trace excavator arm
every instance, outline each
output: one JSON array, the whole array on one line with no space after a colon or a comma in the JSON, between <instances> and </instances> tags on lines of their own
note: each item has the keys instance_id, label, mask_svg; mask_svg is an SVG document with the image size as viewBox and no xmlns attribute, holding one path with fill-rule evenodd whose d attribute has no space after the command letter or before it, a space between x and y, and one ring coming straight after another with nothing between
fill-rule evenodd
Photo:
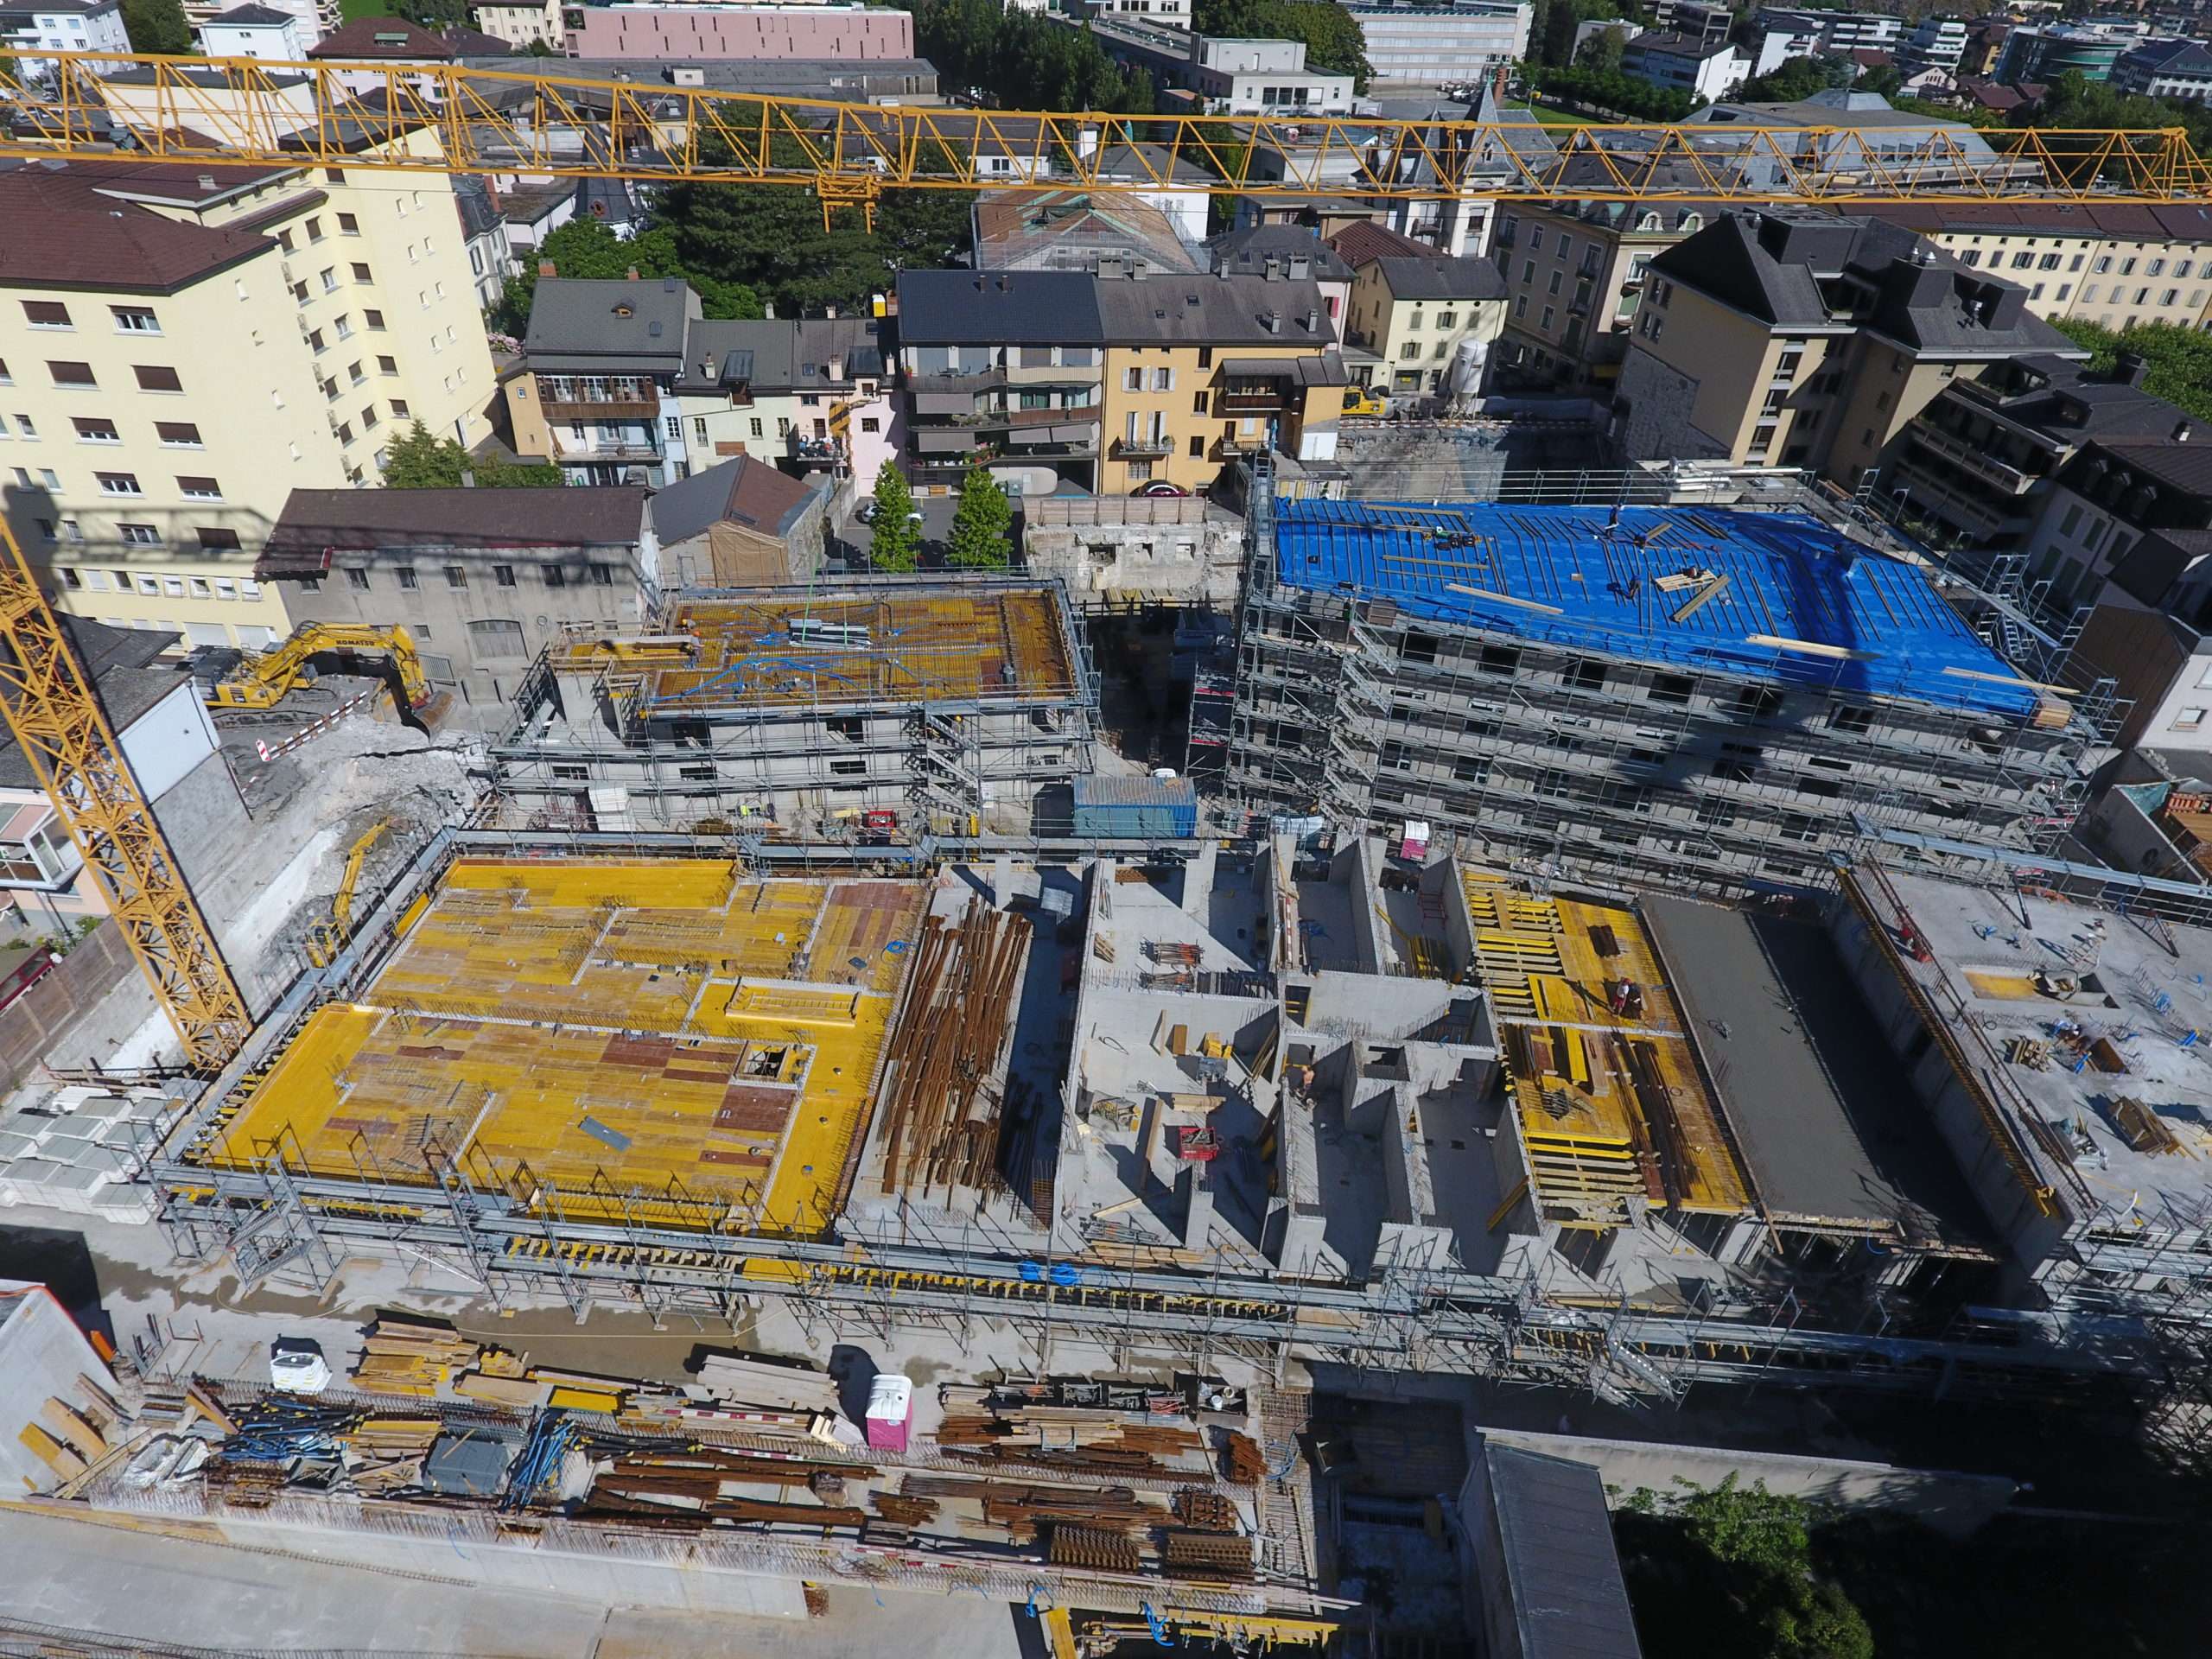
<instances>
[{"instance_id":1,"label":"excavator arm","mask_svg":"<svg viewBox=\"0 0 2212 1659\"><path fill-rule=\"evenodd\" d=\"M432 690L410 632L404 626L307 622L283 642L268 651L246 656L231 675L208 687L205 701L217 710L256 711L275 708L285 696L313 679L315 658L330 653L387 657L396 671L408 713L429 700Z\"/></svg>"}]
</instances>

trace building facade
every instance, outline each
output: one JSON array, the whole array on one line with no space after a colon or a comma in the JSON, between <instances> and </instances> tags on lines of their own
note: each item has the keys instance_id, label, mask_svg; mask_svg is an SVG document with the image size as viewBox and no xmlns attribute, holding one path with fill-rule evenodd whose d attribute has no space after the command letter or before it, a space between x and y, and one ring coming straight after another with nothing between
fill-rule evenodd
<instances>
[{"instance_id":1,"label":"building facade","mask_svg":"<svg viewBox=\"0 0 2212 1659\"><path fill-rule=\"evenodd\" d=\"M795 477L824 474L855 476L864 491L893 451L893 407L875 318L694 321L684 353L684 372L675 387L694 472L739 455L766 462Z\"/></svg>"},{"instance_id":2,"label":"building facade","mask_svg":"<svg viewBox=\"0 0 2212 1659\"><path fill-rule=\"evenodd\" d=\"M1716 42L1693 36L1652 32L1637 35L1628 41L1622 55L1622 71L1666 89L1686 92L1698 99L1711 101L1721 99L1740 86L1751 73L1750 61L1727 40Z\"/></svg>"},{"instance_id":3,"label":"building facade","mask_svg":"<svg viewBox=\"0 0 2212 1659\"><path fill-rule=\"evenodd\" d=\"M2115 61L2109 79L2116 92L2199 104L2212 99L2212 49L2197 39L2150 41L2130 49Z\"/></svg>"},{"instance_id":4,"label":"building facade","mask_svg":"<svg viewBox=\"0 0 2212 1659\"><path fill-rule=\"evenodd\" d=\"M201 51L210 58L249 58L264 61L300 63L315 39L296 13L264 5L251 3L236 6L211 16L195 30Z\"/></svg>"},{"instance_id":5,"label":"building facade","mask_svg":"<svg viewBox=\"0 0 2212 1659\"><path fill-rule=\"evenodd\" d=\"M1493 347L1503 329L1507 307L1505 282L1491 260L1446 257L1427 250L1371 251L1386 234L1375 227L1355 227L1338 234L1337 251L1348 258L1355 271L1347 311L1345 341L1377 359L1367 384L1383 392L1392 410L1424 410L1435 400L1477 395L1484 386Z\"/></svg>"},{"instance_id":6,"label":"building facade","mask_svg":"<svg viewBox=\"0 0 2212 1659\"><path fill-rule=\"evenodd\" d=\"M565 49L566 29L563 8L558 0L481 0L470 10L479 30L503 41L517 52L526 52L537 45L556 54Z\"/></svg>"},{"instance_id":7,"label":"building facade","mask_svg":"<svg viewBox=\"0 0 2212 1659\"><path fill-rule=\"evenodd\" d=\"M0 47L29 54L42 52L128 53L130 49L119 0L9 0L0 6ZM32 56L20 60L23 72L35 77L51 74L56 67L54 59ZM118 66L95 66L95 73Z\"/></svg>"},{"instance_id":8,"label":"building facade","mask_svg":"<svg viewBox=\"0 0 2212 1659\"><path fill-rule=\"evenodd\" d=\"M563 7L565 52L569 58L647 60L780 59L868 60L911 59L914 55L913 18L909 12L829 0L798 4L666 4L658 0L616 0L616 3Z\"/></svg>"},{"instance_id":9,"label":"building facade","mask_svg":"<svg viewBox=\"0 0 2212 1659\"><path fill-rule=\"evenodd\" d=\"M1440 4L1351 3L1345 7L1359 22L1375 88L1456 86L1484 82L1502 65L1517 63L1528 56L1532 7L1522 0L1467 0L1466 3Z\"/></svg>"},{"instance_id":10,"label":"building facade","mask_svg":"<svg viewBox=\"0 0 2212 1659\"><path fill-rule=\"evenodd\" d=\"M677 390L689 328L701 318L698 296L679 279L594 281L563 278L542 264L525 338L524 370L505 382L506 411L518 454L557 465L571 484L663 486L687 474L691 461Z\"/></svg>"},{"instance_id":11,"label":"building facade","mask_svg":"<svg viewBox=\"0 0 2212 1659\"><path fill-rule=\"evenodd\" d=\"M1506 285L1506 315L1498 349L1500 385L1560 389L1607 386L1618 379L1650 261L1727 210L1720 205L1692 200L1630 203L1522 203L1499 218L1492 254Z\"/></svg>"},{"instance_id":12,"label":"building facade","mask_svg":"<svg viewBox=\"0 0 2212 1659\"><path fill-rule=\"evenodd\" d=\"M1354 99L1352 77L1308 70L1304 41L1214 37L1123 16L1088 24L1091 37L1108 55L1124 64L1147 69L1159 86L1191 94L1206 114L1350 114Z\"/></svg>"}]
</instances>

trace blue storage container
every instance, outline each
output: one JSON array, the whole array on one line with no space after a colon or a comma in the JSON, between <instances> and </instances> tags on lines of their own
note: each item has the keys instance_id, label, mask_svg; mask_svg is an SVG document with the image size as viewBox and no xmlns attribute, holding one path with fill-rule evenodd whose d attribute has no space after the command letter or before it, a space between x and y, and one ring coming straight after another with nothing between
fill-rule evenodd
<instances>
[{"instance_id":1,"label":"blue storage container","mask_svg":"<svg viewBox=\"0 0 2212 1659\"><path fill-rule=\"evenodd\" d=\"M1190 779L1084 775L1073 779L1073 830L1077 837L1103 839L1190 839L1197 835L1196 790Z\"/></svg>"}]
</instances>

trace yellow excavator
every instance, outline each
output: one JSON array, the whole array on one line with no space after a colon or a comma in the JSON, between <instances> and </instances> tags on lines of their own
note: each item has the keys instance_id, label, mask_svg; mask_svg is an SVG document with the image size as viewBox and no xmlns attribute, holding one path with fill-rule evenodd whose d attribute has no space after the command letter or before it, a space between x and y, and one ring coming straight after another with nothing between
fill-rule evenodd
<instances>
[{"instance_id":1,"label":"yellow excavator","mask_svg":"<svg viewBox=\"0 0 2212 1659\"><path fill-rule=\"evenodd\" d=\"M317 658L337 656L383 659L403 719L419 725L422 712L432 700L434 691L409 630L403 626L307 622L283 642L265 651L245 653L223 677L207 686L204 701L217 712L264 711L275 708L286 696L318 677Z\"/></svg>"},{"instance_id":2,"label":"yellow excavator","mask_svg":"<svg viewBox=\"0 0 2212 1659\"><path fill-rule=\"evenodd\" d=\"M368 853L391 826L391 819L379 819L353 843L333 903L331 918L315 925L305 942L309 957L318 967L327 966L336 957L350 934L353 901Z\"/></svg>"}]
</instances>

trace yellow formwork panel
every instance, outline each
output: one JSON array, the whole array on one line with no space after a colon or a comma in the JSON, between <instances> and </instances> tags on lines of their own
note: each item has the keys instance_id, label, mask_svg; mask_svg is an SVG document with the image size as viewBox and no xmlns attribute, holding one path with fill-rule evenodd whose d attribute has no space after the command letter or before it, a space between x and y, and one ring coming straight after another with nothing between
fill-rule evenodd
<instances>
[{"instance_id":1,"label":"yellow formwork panel","mask_svg":"<svg viewBox=\"0 0 2212 1659\"><path fill-rule=\"evenodd\" d=\"M631 1216L659 1224L811 1232L827 1222L847 1156L866 1131L874 1074L925 894L918 882L736 879L726 862L575 864L467 860L456 866L398 953L358 1001L317 1009L257 1089L233 1098L228 1127L200 1155L207 1164L236 1166L273 1152L318 1175L429 1184L442 1160L521 1199L549 1185L563 1214L576 1219Z\"/></svg>"}]
</instances>

